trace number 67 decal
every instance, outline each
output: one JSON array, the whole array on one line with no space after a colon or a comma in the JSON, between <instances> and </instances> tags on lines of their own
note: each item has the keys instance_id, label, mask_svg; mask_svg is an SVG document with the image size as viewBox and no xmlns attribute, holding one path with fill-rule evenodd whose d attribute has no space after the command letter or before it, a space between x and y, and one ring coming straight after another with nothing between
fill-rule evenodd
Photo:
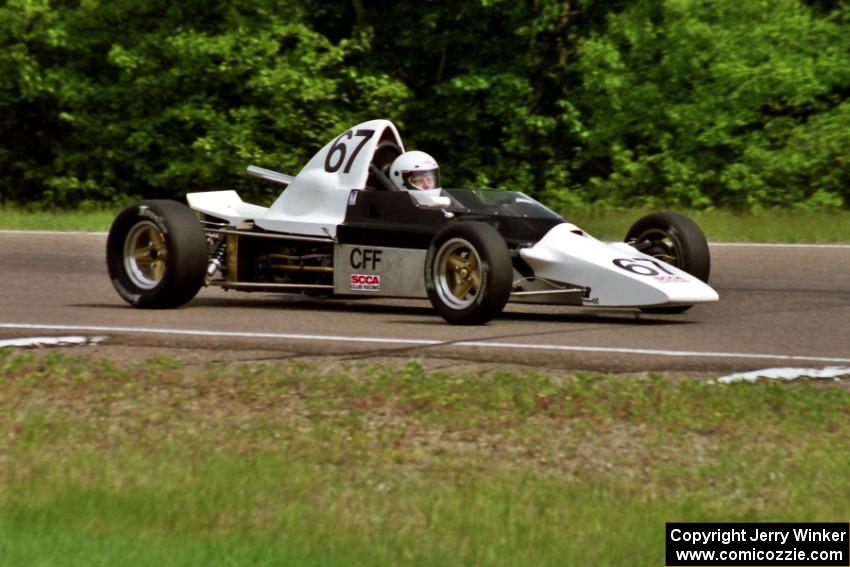
<instances>
[{"instance_id":1,"label":"number 67 decal","mask_svg":"<svg viewBox=\"0 0 850 567\"><path fill-rule=\"evenodd\" d=\"M657 276L661 273L671 275L675 274L664 267L664 263L654 260L646 258L623 258L613 260L613 263L620 268L635 274L643 276Z\"/></svg>"},{"instance_id":2,"label":"number 67 decal","mask_svg":"<svg viewBox=\"0 0 850 567\"><path fill-rule=\"evenodd\" d=\"M344 133L337 138L327 154L324 164L324 168L326 172L333 173L339 170L346 161L343 173L349 173L356 157L360 151L367 142L374 135L375 131L370 129L362 129L355 132L351 130ZM351 140L354 135L363 139L356 146L350 157L346 162L347 149L348 147L344 139Z\"/></svg>"}]
</instances>

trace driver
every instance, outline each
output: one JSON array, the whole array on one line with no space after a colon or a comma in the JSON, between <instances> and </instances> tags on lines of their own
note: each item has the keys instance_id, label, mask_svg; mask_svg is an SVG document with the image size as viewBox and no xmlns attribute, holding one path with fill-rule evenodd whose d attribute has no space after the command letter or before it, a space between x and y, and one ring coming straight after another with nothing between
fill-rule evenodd
<instances>
[{"instance_id":1,"label":"driver","mask_svg":"<svg viewBox=\"0 0 850 567\"><path fill-rule=\"evenodd\" d=\"M408 151L398 156L393 162L390 168L390 178L393 184L400 190L427 190L440 189L439 172L439 167L435 159L425 152L419 151Z\"/></svg>"}]
</instances>

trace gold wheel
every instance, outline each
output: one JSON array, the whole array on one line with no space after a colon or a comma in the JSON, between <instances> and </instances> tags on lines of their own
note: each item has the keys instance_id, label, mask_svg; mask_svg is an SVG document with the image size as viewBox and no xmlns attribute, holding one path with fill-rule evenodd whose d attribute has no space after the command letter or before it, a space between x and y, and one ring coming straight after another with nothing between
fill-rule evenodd
<instances>
[{"instance_id":1,"label":"gold wheel","mask_svg":"<svg viewBox=\"0 0 850 567\"><path fill-rule=\"evenodd\" d=\"M153 289L160 283L165 275L168 252L164 236L158 227L152 222L147 220L137 223L129 232L125 240L124 253L124 261L126 272L133 284L142 289Z\"/></svg>"},{"instance_id":2,"label":"gold wheel","mask_svg":"<svg viewBox=\"0 0 850 567\"><path fill-rule=\"evenodd\" d=\"M442 301L454 309L464 309L473 303L481 290L482 279L481 260L475 248L465 240L458 237L445 242L437 253L437 259L434 265L434 274L435 290Z\"/></svg>"},{"instance_id":3,"label":"gold wheel","mask_svg":"<svg viewBox=\"0 0 850 567\"><path fill-rule=\"evenodd\" d=\"M645 231L637 238L637 242L646 242L651 243L644 252L647 254L674 266L679 267L679 248L681 247L667 231L654 228Z\"/></svg>"}]
</instances>

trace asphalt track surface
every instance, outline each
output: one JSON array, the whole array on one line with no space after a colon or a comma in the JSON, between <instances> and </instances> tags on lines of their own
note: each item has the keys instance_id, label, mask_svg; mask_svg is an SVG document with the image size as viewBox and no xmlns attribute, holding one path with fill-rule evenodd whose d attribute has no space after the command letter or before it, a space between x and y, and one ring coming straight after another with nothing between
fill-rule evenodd
<instances>
[{"instance_id":1,"label":"asphalt track surface","mask_svg":"<svg viewBox=\"0 0 850 567\"><path fill-rule=\"evenodd\" d=\"M180 349L204 360L280 360L296 357L327 357L331 360L409 359L442 360L462 366L492 363L561 370L582 369L611 372L669 371L719 373L777 367L850 367L850 246L711 245L712 263L711 285L720 292L720 303L696 306L684 315L645 315L636 311L542 306L509 305L501 317L482 327L450 326L434 313L427 301L389 300L323 300L299 296L203 289L187 307L173 310L137 310L126 305L113 290L105 269L105 234L0 232L0 339L40 336L105 336L97 348L110 347L113 353Z\"/></svg>"}]
</instances>

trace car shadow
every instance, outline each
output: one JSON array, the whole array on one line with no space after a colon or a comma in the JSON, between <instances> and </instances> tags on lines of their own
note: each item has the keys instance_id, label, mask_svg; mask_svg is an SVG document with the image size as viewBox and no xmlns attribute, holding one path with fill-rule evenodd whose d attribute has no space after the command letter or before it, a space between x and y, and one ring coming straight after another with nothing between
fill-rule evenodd
<instances>
[{"instance_id":1,"label":"car shadow","mask_svg":"<svg viewBox=\"0 0 850 567\"><path fill-rule=\"evenodd\" d=\"M373 299L354 300L348 299L282 298L228 298L215 297L196 299L177 309L209 308L244 309L281 309L300 312L340 312L423 317L423 321L417 321L416 325L443 326L447 324L426 301L420 301L420 305L410 304L405 305L381 303ZM688 325L694 323L680 315L646 314L636 309L632 311L623 309L591 311L586 308L576 307L576 312L569 312L569 306L550 312L521 311L522 307L510 306L511 310L502 313L493 320L553 322L584 324L653 326ZM132 309L129 305L121 303L88 303L68 305L72 307L91 309ZM387 322L403 324L411 322L405 319L395 319Z\"/></svg>"},{"instance_id":2,"label":"car shadow","mask_svg":"<svg viewBox=\"0 0 850 567\"><path fill-rule=\"evenodd\" d=\"M693 322L685 319L674 319L669 316L641 313L643 312L613 314L609 313L540 313L511 311L500 314L495 320L504 320L548 322L557 322L583 324L619 325L654 326L688 325ZM432 321L423 321L421 325L428 325L441 326L447 324L430 309L424 310L437 318ZM398 323L403 323L404 321L398 320L389 322Z\"/></svg>"}]
</instances>

